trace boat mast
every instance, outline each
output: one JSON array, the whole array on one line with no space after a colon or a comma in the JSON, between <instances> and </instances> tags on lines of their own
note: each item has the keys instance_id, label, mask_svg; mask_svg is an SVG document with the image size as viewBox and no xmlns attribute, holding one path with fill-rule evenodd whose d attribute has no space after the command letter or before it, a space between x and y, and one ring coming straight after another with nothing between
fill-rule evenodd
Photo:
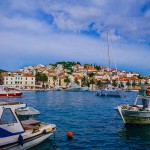
<instances>
[{"instance_id":1,"label":"boat mast","mask_svg":"<svg viewBox=\"0 0 150 150\"><path fill-rule=\"evenodd\" d=\"M107 29L107 41L108 53L108 61L109 65L108 63L109 69L110 71L110 47L109 38L108 27Z\"/></svg>"},{"instance_id":2,"label":"boat mast","mask_svg":"<svg viewBox=\"0 0 150 150\"><path fill-rule=\"evenodd\" d=\"M108 54L108 62L109 64L108 63L109 71L110 71L110 46L109 35L108 28L106 28L107 36L107 40ZM112 76L110 72L110 83L112 84Z\"/></svg>"}]
</instances>

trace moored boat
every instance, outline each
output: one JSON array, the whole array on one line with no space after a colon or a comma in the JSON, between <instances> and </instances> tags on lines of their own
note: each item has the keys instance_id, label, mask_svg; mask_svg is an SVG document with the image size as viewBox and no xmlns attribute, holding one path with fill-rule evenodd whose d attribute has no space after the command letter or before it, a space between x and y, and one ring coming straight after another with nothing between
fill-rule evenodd
<instances>
[{"instance_id":1,"label":"moored boat","mask_svg":"<svg viewBox=\"0 0 150 150\"><path fill-rule=\"evenodd\" d=\"M21 107L17 109L16 110L17 116L18 116L20 120L26 120L27 119L34 118L40 114L40 112L34 108L30 107L26 107L28 106L24 107Z\"/></svg>"},{"instance_id":2,"label":"moored boat","mask_svg":"<svg viewBox=\"0 0 150 150\"><path fill-rule=\"evenodd\" d=\"M121 97L121 94L122 90L118 88L113 87L111 86L112 87L107 87L102 89L98 91L97 90L96 96L106 96L117 97Z\"/></svg>"},{"instance_id":3,"label":"moored boat","mask_svg":"<svg viewBox=\"0 0 150 150\"><path fill-rule=\"evenodd\" d=\"M15 102L7 103L9 102L1 102L0 105L0 149L19 150L29 149L30 148L40 143L46 139L54 133L56 129L56 125L52 124L46 124L46 123L35 120L28 120L20 121L16 113L16 109L20 107L25 107L25 104L23 104Z\"/></svg>"},{"instance_id":4,"label":"moored boat","mask_svg":"<svg viewBox=\"0 0 150 150\"><path fill-rule=\"evenodd\" d=\"M5 86L0 86L0 97L21 97L23 93L14 89L10 89Z\"/></svg>"},{"instance_id":5,"label":"moored boat","mask_svg":"<svg viewBox=\"0 0 150 150\"><path fill-rule=\"evenodd\" d=\"M69 85L65 90L65 91L78 92L82 90L82 87L81 86L74 83L70 83Z\"/></svg>"},{"instance_id":6,"label":"moored boat","mask_svg":"<svg viewBox=\"0 0 150 150\"><path fill-rule=\"evenodd\" d=\"M150 89L147 89L145 90L139 93L141 94L137 96L135 101L133 105L126 104L126 105L117 106L116 111L117 109L117 111L120 115L122 119L125 124L139 124L141 125L146 124L150 124Z\"/></svg>"}]
</instances>

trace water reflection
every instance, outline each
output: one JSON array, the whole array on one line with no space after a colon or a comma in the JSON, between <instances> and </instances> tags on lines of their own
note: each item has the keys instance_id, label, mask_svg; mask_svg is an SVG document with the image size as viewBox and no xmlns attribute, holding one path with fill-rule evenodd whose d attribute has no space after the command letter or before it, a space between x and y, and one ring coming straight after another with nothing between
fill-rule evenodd
<instances>
[{"instance_id":1,"label":"water reflection","mask_svg":"<svg viewBox=\"0 0 150 150\"><path fill-rule=\"evenodd\" d=\"M120 137L127 139L135 139L133 138L138 139L136 138L142 139L146 139L146 140L150 139L150 126L148 125L141 126L137 125L124 125L119 133Z\"/></svg>"}]
</instances>

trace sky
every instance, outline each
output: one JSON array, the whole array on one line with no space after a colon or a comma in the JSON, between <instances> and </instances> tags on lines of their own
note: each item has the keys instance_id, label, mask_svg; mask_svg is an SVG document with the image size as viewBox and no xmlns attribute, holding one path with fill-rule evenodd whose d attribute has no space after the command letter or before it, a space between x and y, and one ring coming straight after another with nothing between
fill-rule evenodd
<instances>
[{"instance_id":1,"label":"sky","mask_svg":"<svg viewBox=\"0 0 150 150\"><path fill-rule=\"evenodd\" d=\"M60 61L72 61L93 64L108 66L108 57L107 30L109 34L111 68L115 68L115 63L120 70L137 71L144 75L150 75L150 0L0 0L0 69L4 69L10 71L20 69L26 66L41 64L46 65Z\"/></svg>"}]
</instances>

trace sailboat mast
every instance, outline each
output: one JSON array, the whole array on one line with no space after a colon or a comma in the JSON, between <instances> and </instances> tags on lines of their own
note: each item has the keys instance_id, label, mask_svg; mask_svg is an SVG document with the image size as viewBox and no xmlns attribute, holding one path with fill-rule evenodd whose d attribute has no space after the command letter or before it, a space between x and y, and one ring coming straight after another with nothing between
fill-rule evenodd
<instances>
[{"instance_id":1,"label":"sailboat mast","mask_svg":"<svg viewBox=\"0 0 150 150\"><path fill-rule=\"evenodd\" d=\"M108 28L107 30L107 40L108 52L108 62L109 64L108 65L110 70L110 48L109 37Z\"/></svg>"},{"instance_id":2,"label":"sailboat mast","mask_svg":"<svg viewBox=\"0 0 150 150\"><path fill-rule=\"evenodd\" d=\"M107 39L108 53L108 61L109 65L108 63L109 67L109 71L110 71L110 45L109 36L108 27L107 29ZM110 75L110 82L112 85L112 75L113 74L109 73Z\"/></svg>"}]
</instances>

